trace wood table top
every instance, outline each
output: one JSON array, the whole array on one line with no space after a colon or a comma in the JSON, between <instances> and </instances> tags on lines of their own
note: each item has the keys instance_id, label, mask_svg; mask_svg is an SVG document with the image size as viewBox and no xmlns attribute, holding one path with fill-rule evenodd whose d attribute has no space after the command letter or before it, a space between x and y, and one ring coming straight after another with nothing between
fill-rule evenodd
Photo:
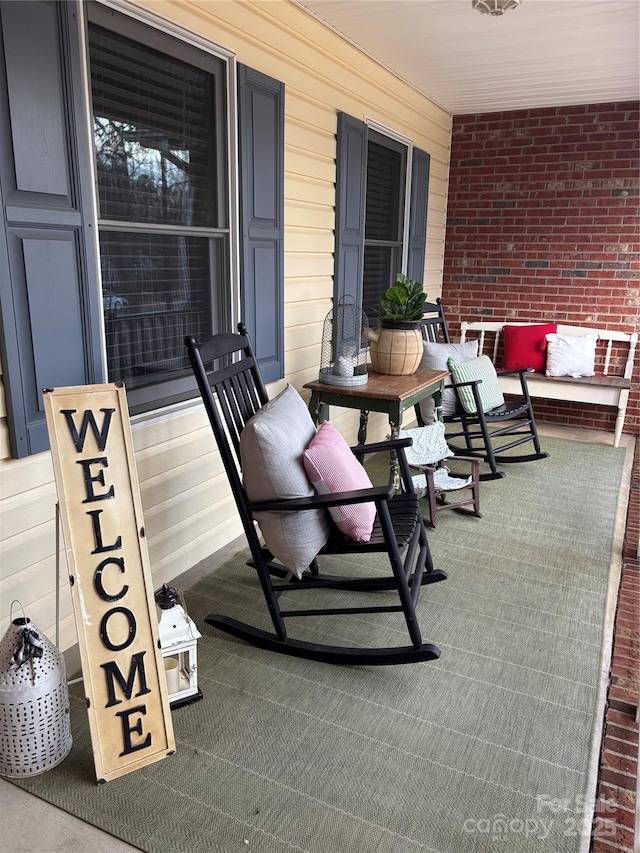
<instances>
[{"instance_id":1,"label":"wood table top","mask_svg":"<svg viewBox=\"0 0 640 853\"><path fill-rule=\"evenodd\" d=\"M337 394L347 397L377 399L395 401L401 401L407 399L441 381L450 375L447 370L420 369L410 375L391 375L376 373L369 365L368 376L368 381L364 384L356 386L335 386L317 381L306 383L303 387L310 390Z\"/></svg>"}]
</instances>

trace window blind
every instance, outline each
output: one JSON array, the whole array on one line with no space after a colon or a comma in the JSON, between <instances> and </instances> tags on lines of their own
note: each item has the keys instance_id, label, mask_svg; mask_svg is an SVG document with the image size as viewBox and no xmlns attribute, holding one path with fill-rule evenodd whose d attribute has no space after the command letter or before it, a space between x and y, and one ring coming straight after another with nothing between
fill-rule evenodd
<instances>
[{"instance_id":1,"label":"window blind","mask_svg":"<svg viewBox=\"0 0 640 853\"><path fill-rule=\"evenodd\" d=\"M214 80L208 72L94 24L89 26L89 37L95 144L101 219L209 227L220 227L215 221L217 188L216 183Z\"/></svg>"}]
</instances>

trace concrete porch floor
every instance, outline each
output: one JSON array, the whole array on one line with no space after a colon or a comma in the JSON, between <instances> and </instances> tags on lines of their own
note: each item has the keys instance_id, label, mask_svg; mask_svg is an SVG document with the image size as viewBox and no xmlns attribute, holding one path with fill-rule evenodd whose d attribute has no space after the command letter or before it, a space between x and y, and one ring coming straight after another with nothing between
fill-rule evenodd
<instances>
[{"instance_id":1,"label":"concrete porch floor","mask_svg":"<svg viewBox=\"0 0 640 853\"><path fill-rule=\"evenodd\" d=\"M640 690L640 562L637 555L640 543L640 444L633 436L623 435L621 445L627 449L626 472L631 487L620 508L616 528L616 547L621 556L621 580L616 616L610 685L605 709L598 786L600 814L591 842L591 853L636 853L640 848L640 792L638 788L638 728L637 712ZM21 790L0 777L0 815L2 819L2 837L0 850L15 853L79 853L122 853L138 849ZM603 432L539 424L539 433L611 445L613 435ZM200 579L197 567L180 576L176 586L183 592ZM220 563L245 544L241 539L219 552ZM76 649L66 654L68 671L73 672L80 666Z\"/></svg>"}]
</instances>

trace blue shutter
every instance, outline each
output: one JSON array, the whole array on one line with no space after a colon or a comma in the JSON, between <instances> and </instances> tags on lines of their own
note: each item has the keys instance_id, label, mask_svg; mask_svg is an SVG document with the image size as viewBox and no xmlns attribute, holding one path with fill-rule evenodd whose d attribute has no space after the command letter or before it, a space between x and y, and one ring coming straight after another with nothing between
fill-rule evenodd
<instances>
[{"instance_id":1,"label":"blue shutter","mask_svg":"<svg viewBox=\"0 0 640 853\"><path fill-rule=\"evenodd\" d=\"M430 157L428 153L414 147L413 153L412 168L410 213L409 230L407 273L408 277L422 282L424 278L426 247L426 234Z\"/></svg>"},{"instance_id":2,"label":"blue shutter","mask_svg":"<svg viewBox=\"0 0 640 853\"><path fill-rule=\"evenodd\" d=\"M252 338L264 380L270 382L284 377L284 87L282 83L243 65L238 65L238 112L239 116L241 260L240 274L242 319Z\"/></svg>"},{"instance_id":3,"label":"blue shutter","mask_svg":"<svg viewBox=\"0 0 640 853\"><path fill-rule=\"evenodd\" d=\"M344 113L338 113L336 164L337 168L336 187L336 242L334 264L334 298L336 302L342 297L348 295L355 299L356 304L361 305L364 261L365 211L367 157L368 129L364 123Z\"/></svg>"},{"instance_id":4,"label":"blue shutter","mask_svg":"<svg viewBox=\"0 0 640 853\"><path fill-rule=\"evenodd\" d=\"M89 153L76 147L76 117L72 104L81 105L76 6L65 2L0 3L0 202L4 214L0 234L0 300L2 311L2 366L12 456L21 457L49 448L41 388L101 382L100 305L96 286L95 250L87 251L87 243L94 239L83 210L91 210L79 178L90 175Z\"/></svg>"}]
</instances>

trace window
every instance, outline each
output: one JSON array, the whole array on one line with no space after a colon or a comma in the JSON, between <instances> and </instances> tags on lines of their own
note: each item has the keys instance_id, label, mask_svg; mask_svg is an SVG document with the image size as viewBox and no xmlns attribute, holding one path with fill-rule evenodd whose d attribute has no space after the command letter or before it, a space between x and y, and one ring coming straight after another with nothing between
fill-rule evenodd
<instances>
[{"instance_id":1,"label":"window","mask_svg":"<svg viewBox=\"0 0 640 853\"><path fill-rule=\"evenodd\" d=\"M367 155L363 287L362 306L368 317L375 318L381 295L393 282L397 273L403 269L403 240L404 234L407 146L369 129Z\"/></svg>"},{"instance_id":2,"label":"window","mask_svg":"<svg viewBox=\"0 0 640 853\"><path fill-rule=\"evenodd\" d=\"M423 281L425 266L427 206L430 156L425 152L379 132L347 114L340 113L338 117L336 203L336 241L334 283L334 302L346 296L352 297L374 323L381 293L392 284L397 272L404 271L409 277ZM411 163L410 193L407 193L407 172Z\"/></svg>"},{"instance_id":3,"label":"window","mask_svg":"<svg viewBox=\"0 0 640 853\"><path fill-rule=\"evenodd\" d=\"M92 121L99 209L99 238L108 379L125 382L132 412L141 411L188 396L193 383L183 342L186 333L202 340L230 323L229 225L225 61L95 5L89 11L88 37L92 104ZM126 27L127 36L113 28Z\"/></svg>"},{"instance_id":4,"label":"window","mask_svg":"<svg viewBox=\"0 0 640 853\"><path fill-rule=\"evenodd\" d=\"M266 381L284 376L283 322L284 84L238 63L238 129L229 91L230 54L192 45L193 33L169 35L151 10L136 9L147 24L99 3L45 2L0 4L0 350L11 454L19 458L45 450L49 445L41 389L124 380L132 414L195 397L195 383L183 354L185 334L203 338L237 319L247 324ZM228 140L236 138L240 163L232 162ZM94 219L96 195L99 215L97 235Z\"/></svg>"}]
</instances>

